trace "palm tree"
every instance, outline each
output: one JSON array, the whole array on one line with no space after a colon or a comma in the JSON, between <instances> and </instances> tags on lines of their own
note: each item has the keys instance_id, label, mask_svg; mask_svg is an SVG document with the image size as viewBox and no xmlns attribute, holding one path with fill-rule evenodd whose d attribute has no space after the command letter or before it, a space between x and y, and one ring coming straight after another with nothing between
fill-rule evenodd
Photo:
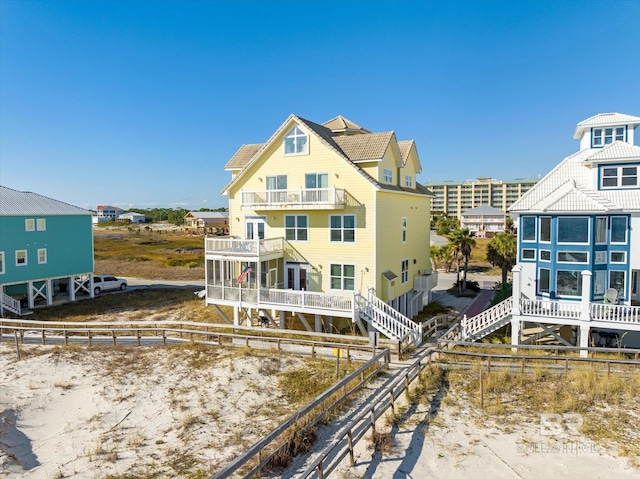
<instances>
[{"instance_id":1,"label":"palm tree","mask_svg":"<svg viewBox=\"0 0 640 479\"><path fill-rule=\"evenodd\" d=\"M517 255L517 245L516 236L507 231L496 234L488 245L487 254L487 260L494 266L500 267L502 271L502 285L506 284L507 280L507 274L516 263Z\"/></svg>"},{"instance_id":2,"label":"palm tree","mask_svg":"<svg viewBox=\"0 0 640 479\"><path fill-rule=\"evenodd\" d=\"M453 254L455 255L458 272L458 281L460 294L462 293L462 289L466 289L467 273L469 257L473 248L477 245L474 238L475 234L470 232L468 228L453 229L449 235L449 242L454 246ZM460 255L464 260L464 273L462 286L460 283L459 277Z\"/></svg>"}]
</instances>

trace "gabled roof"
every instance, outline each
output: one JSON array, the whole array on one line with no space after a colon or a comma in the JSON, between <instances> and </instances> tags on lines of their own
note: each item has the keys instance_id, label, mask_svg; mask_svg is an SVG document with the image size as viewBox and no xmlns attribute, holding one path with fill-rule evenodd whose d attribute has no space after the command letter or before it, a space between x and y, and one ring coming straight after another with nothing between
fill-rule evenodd
<instances>
[{"instance_id":1,"label":"gabled roof","mask_svg":"<svg viewBox=\"0 0 640 479\"><path fill-rule=\"evenodd\" d=\"M321 125L331 130L335 133L346 132L359 133L357 132L366 133L370 133L370 131L340 115L339 115Z\"/></svg>"},{"instance_id":2,"label":"gabled roof","mask_svg":"<svg viewBox=\"0 0 640 479\"><path fill-rule=\"evenodd\" d=\"M123 209L115 206L107 205L98 205L97 207L97 211L101 211L107 209L112 209L116 211L124 211Z\"/></svg>"},{"instance_id":3,"label":"gabled roof","mask_svg":"<svg viewBox=\"0 0 640 479\"><path fill-rule=\"evenodd\" d=\"M50 215L91 215L90 211L53 199L30 192L21 192L4 186L0 186L0 216Z\"/></svg>"},{"instance_id":4,"label":"gabled roof","mask_svg":"<svg viewBox=\"0 0 640 479\"><path fill-rule=\"evenodd\" d=\"M394 137L394 132L384 132L382 133L373 133L362 135L340 136L335 137L334 141L340 148L345 155L354 163L378 160L381 160L389 147L391 141ZM401 158L400 150L397 155Z\"/></svg>"},{"instance_id":5,"label":"gabled roof","mask_svg":"<svg viewBox=\"0 0 640 479\"><path fill-rule=\"evenodd\" d=\"M194 217L200 219L227 219L230 213L226 212L204 212L194 211L189 213L184 217L189 216Z\"/></svg>"},{"instance_id":6,"label":"gabled roof","mask_svg":"<svg viewBox=\"0 0 640 479\"><path fill-rule=\"evenodd\" d=\"M244 168L261 148L262 148L263 144L247 144L241 146L225 166L225 170L236 170Z\"/></svg>"},{"instance_id":7,"label":"gabled roof","mask_svg":"<svg viewBox=\"0 0 640 479\"><path fill-rule=\"evenodd\" d=\"M315 137L328 148L354 168L359 174L376 187L380 189L409 192L424 195L433 195L430 191L421 185L416 185L416 188L406 188L380 183L359 167L355 162L378 160L382 158L388 147L395 148L398 161L398 166L402 166L402 156L394 132L380 133L364 133L357 135L338 136L327 127L291 114L271 136L268 141L262 144L243 145L226 166L226 169L240 170L238 174L225 186L221 193L226 194L230 188L244 176L250 167L273 142L287 130L296 124ZM234 161L233 168L228 166Z\"/></svg>"},{"instance_id":8,"label":"gabled roof","mask_svg":"<svg viewBox=\"0 0 640 479\"><path fill-rule=\"evenodd\" d=\"M422 169L418 154L416 145L414 140L402 140L397 142L402 156L403 165L406 165L411 152L415 150L416 163L415 168L417 173L421 173Z\"/></svg>"},{"instance_id":9,"label":"gabled roof","mask_svg":"<svg viewBox=\"0 0 640 479\"><path fill-rule=\"evenodd\" d=\"M640 189L624 189L598 190L591 187L593 171L586 163L591 163L591 158L604 150L584 149L566 158L520 198L509 208L510 212L522 214L528 212L536 213L545 212L568 213L610 212L640 211Z\"/></svg>"},{"instance_id":10,"label":"gabled roof","mask_svg":"<svg viewBox=\"0 0 640 479\"><path fill-rule=\"evenodd\" d=\"M487 205L483 205L471 209L466 211L462 213L462 216L473 215L485 215L502 216L506 216L505 212L499 209Z\"/></svg>"},{"instance_id":11,"label":"gabled roof","mask_svg":"<svg viewBox=\"0 0 640 479\"><path fill-rule=\"evenodd\" d=\"M583 161L586 164L590 164L604 162L621 161L636 161L640 160L640 147L621 141L617 141L600 149L596 149L594 153Z\"/></svg>"},{"instance_id":12,"label":"gabled roof","mask_svg":"<svg viewBox=\"0 0 640 479\"><path fill-rule=\"evenodd\" d=\"M601 113L591 117L578 123L574 135L574 139L580 139L583 135L586 129L600 126L604 127L609 126L636 125L640 125L640 117L613 112L611 113Z\"/></svg>"}]
</instances>

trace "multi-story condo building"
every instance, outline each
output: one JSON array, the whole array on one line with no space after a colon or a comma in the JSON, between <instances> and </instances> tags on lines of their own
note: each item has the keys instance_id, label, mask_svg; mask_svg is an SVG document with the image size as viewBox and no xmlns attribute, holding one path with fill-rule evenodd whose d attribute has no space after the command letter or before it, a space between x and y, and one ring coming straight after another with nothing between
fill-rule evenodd
<instances>
[{"instance_id":1,"label":"multi-story condo building","mask_svg":"<svg viewBox=\"0 0 640 479\"><path fill-rule=\"evenodd\" d=\"M93 263L93 238L91 212L69 204L29 192L23 192L0 186L0 303L2 311L20 315L24 313L20 300L24 298L31 309L37 300L43 300L50 305L55 292L64 292L72 301L79 290L90 294L88 285L92 281Z\"/></svg>"},{"instance_id":2,"label":"multi-story condo building","mask_svg":"<svg viewBox=\"0 0 640 479\"><path fill-rule=\"evenodd\" d=\"M443 212L449 216L461 219L464 212L480 206L489 206L506 212L511 205L538 182L540 178L521 178L513 180L500 180L487 177L481 177L474 180L467 180L463 182L444 181L436 182L429 182L424 185L433 192L432 209L436 212Z\"/></svg>"},{"instance_id":3,"label":"multi-story condo building","mask_svg":"<svg viewBox=\"0 0 640 479\"><path fill-rule=\"evenodd\" d=\"M373 133L340 116L321 125L291 114L265 143L243 145L225 166L233 177L222 193L229 196L229 224L231 239L205 238L207 304L232 306L234 323L253 319L257 310L276 326L285 328L285 317L293 317L308 330L335 331L356 327L365 332L367 323L388 336L396 338L415 333L417 325L409 319L422 309L436 280L429 258L431 192L416 181L421 165L414 140L398 141L394 132ZM309 314L315 318L315 328L308 319Z\"/></svg>"}]
</instances>

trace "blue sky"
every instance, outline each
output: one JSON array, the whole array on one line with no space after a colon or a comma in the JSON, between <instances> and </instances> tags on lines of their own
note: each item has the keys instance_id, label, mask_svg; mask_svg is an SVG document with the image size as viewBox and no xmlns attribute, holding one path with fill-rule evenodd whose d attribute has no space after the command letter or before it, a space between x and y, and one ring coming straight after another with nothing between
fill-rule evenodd
<instances>
[{"instance_id":1,"label":"blue sky","mask_svg":"<svg viewBox=\"0 0 640 479\"><path fill-rule=\"evenodd\" d=\"M19 190L32 191L93 210L99 203L128 207L214 208L228 204L219 192L231 177L222 168L242 143L263 143L291 113L321 123L340 114L373 131L395 131L399 139L415 139L424 169L418 181L467 179L485 175L503 179L543 175L579 147L572 137L576 123L598 113L615 111L640 116L640 0L472 1L144 1L0 0L0 184Z\"/></svg>"}]
</instances>

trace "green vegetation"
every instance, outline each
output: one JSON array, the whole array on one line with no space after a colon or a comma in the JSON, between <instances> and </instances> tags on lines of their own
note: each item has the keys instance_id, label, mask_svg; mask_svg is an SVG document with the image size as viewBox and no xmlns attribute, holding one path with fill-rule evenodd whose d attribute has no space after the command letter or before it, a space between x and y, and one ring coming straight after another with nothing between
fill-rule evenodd
<instances>
[{"instance_id":1,"label":"green vegetation","mask_svg":"<svg viewBox=\"0 0 640 479\"><path fill-rule=\"evenodd\" d=\"M515 235L509 232L502 232L495 235L491 240L487 249L487 260L494 266L501 267L502 280L502 284L507 284L507 274L516 263L517 257L517 240Z\"/></svg>"}]
</instances>

